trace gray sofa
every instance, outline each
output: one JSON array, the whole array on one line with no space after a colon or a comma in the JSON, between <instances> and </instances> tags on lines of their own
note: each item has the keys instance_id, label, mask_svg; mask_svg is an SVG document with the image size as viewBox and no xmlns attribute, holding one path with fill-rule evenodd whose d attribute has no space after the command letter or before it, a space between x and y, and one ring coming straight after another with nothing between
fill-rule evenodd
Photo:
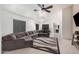
<instances>
[{"instance_id":1,"label":"gray sofa","mask_svg":"<svg viewBox=\"0 0 79 59\"><path fill-rule=\"evenodd\" d=\"M14 33L6 35L2 37L2 51L8 51L18 49L29 47L32 47L33 45L33 38L37 36L37 32L35 31L31 31L27 32L23 32L12 34Z\"/></svg>"}]
</instances>

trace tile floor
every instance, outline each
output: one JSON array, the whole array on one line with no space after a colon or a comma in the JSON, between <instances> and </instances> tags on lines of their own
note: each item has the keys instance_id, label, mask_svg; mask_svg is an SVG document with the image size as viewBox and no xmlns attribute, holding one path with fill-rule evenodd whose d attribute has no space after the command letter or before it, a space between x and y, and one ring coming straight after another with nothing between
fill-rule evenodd
<instances>
[{"instance_id":1,"label":"tile floor","mask_svg":"<svg viewBox=\"0 0 79 59\"><path fill-rule=\"evenodd\" d=\"M64 39L63 39L59 41L60 51L61 54L79 54L79 48L77 48L77 47L72 45L72 40Z\"/></svg>"}]
</instances>

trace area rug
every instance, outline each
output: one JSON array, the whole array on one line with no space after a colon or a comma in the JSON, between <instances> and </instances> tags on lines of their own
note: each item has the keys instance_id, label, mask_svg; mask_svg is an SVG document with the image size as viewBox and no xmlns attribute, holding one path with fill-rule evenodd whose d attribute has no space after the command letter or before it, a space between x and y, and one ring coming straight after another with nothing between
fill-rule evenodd
<instances>
[{"instance_id":1,"label":"area rug","mask_svg":"<svg viewBox=\"0 0 79 59\"><path fill-rule=\"evenodd\" d=\"M51 38L43 37L39 37L33 40L33 48L44 51L55 54L60 54L59 46L58 41L58 39L56 38Z\"/></svg>"}]
</instances>

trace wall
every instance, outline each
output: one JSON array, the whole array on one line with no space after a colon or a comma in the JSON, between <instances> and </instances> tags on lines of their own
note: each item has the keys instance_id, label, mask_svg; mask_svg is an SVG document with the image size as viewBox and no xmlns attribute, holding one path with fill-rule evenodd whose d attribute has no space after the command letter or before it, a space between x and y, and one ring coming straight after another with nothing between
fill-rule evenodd
<instances>
[{"instance_id":1,"label":"wall","mask_svg":"<svg viewBox=\"0 0 79 59\"><path fill-rule=\"evenodd\" d=\"M75 15L78 11L79 13L79 4L74 4L73 7L73 15ZM73 18L73 34L75 31L79 31L79 27L76 27L74 20Z\"/></svg>"},{"instance_id":2,"label":"wall","mask_svg":"<svg viewBox=\"0 0 79 59\"><path fill-rule=\"evenodd\" d=\"M50 18L50 20L48 20L50 25L51 35L51 36L55 36L54 29L55 31L54 24L56 24L60 26L59 31L59 35L61 39L62 33L62 10L60 10L58 11L54 13L53 12Z\"/></svg>"},{"instance_id":3,"label":"wall","mask_svg":"<svg viewBox=\"0 0 79 59\"><path fill-rule=\"evenodd\" d=\"M42 28L42 24L49 24L49 28L51 33L50 34L51 37L55 36L54 35L54 26L53 28L54 24L54 23L58 25L60 25L60 33L59 33L61 37L62 35L62 10L60 10L54 13L49 13L49 16L48 14L45 18L45 16L39 19L40 20L36 22L41 26L39 26L40 28L39 27L40 31Z\"/></svg>"},{"instance_id":4,"label":"wall","mask_svg":"<svg viewBox=\"0 0 79 59\"><path fill-rule=\"evenodd\" d=\"M73 30L72 25L72 6L65 8L62 10L62 30L63 38L66 39L72 39L72 28Z\"/></svg>"},{"instance_id":5,"label":"wall","mask_svg":"<svg viewBox=\"0 0 79 59\"><path fill-rule=\"evenodd\" d=\"M34 28L35 24L34 26L35 22L33 21L30 20L32 19L29 19L20 15L10 11L4 9L0 12L3 12L2 17L2 36L7 35L5 34L13 33L13 19L18 19L19 20L26 21L26 26L26 31L35 30L35 26ZM31 25L29 27L27 24ZM29 21L30 22L28 22L28 21Z\"/></svg>"},{"instance_id":6,"label":"wall","mask_svg":"<svg viewBox=\"0 0 79 59\"><path fill-rule=\"evenodd\" d=\"M3 10L0 8L0 54L1 52L1 38L2 34L1 36L2 33L1 28L1 23L2 15L1 17L2 13L1 11Z\"/></svg>"},{"instance_id":7,"label":"wall","mask_svg":"<svg viewBox=\"0 0 79 59\"><path fill-rule=\"evenodd\" d=\"M27 19L29 20L26 20L26 31L29 31L36 30L35 25L35 20L31 19Z\"/></svg>"}]
</instances>

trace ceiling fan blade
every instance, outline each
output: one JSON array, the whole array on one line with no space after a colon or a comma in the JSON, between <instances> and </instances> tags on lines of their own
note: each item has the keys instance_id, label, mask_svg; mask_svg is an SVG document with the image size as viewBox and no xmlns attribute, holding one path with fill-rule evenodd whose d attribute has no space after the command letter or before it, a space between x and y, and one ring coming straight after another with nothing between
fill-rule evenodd
<instances>
[{"instance_id":1,"label":"ceiling fan blade","mask_svg":"<svg viewBox=\"0 0 79 59\"><path fill-rule=\"evenodd\" d=\"M50 13L51 11L44 9L46 12Z\"/></svg>"},{"instance_id":2,"label":"ceiling fan blade","mask_svg":"<svg viewBox=\"0 0 79 59\"><path fill-rule=\"evenodd\" d=\"M51 5L47 7L44 9L48 9L54 7Z\"/></svg>"},{"instance_id":3,"label":"ceiling fan blade","mask_svg":"<svg viewBox=\"0 0 79 59\"><path fill-rule=\"evenodd\" d=\"M42 5L40 4L36 4L41 8L42 8Z\"/></svg>"}]
</instances>

